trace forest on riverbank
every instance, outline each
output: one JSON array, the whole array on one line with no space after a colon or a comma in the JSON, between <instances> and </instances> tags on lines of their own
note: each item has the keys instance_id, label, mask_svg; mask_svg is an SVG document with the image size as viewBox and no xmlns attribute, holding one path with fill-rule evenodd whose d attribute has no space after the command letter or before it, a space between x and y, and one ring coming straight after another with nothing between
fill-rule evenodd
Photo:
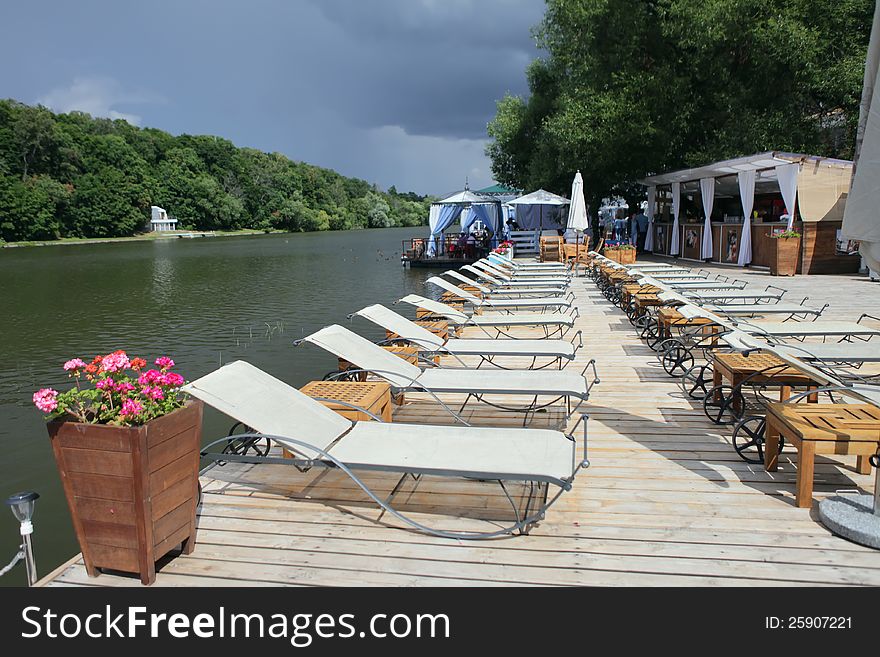
<instances>
[{"instance_id":1,"label":"forest on riverbank","mask_svg":"<svg viewBox=\"0 0 880 657\"><path fill-rule=\"evenodd\" d=\"M267 153L251 148L239 148L227 140L213 136L175 135L153 128L140 128L120 119L97 118L81 112L56 114L41 106L31 106L12 100L0 100L0 239L5 241L50 240L70 237L101 238L129 236L148 230L151 204L161 206L179 221L179 229L232 231L244 229L298 231L341 230L426 224L431 199L412 193L398 193L393 186L386 192L363 180L343 176L332 170L292 160L279 153Z\"/></svg>"}]
</instances>

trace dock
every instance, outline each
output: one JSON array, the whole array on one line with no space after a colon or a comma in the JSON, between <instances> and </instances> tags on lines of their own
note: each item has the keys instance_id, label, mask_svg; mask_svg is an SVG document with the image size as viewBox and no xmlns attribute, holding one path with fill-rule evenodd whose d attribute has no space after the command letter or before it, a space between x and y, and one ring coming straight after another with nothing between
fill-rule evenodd
<instances>
[{"instance_id":1,"label":"dock","mask_svg":"<svg viewBox=\"0 0 880 657\"><path fill-rule=\"evenodd\" d=\"M880 552L837 538L817 522L817 501L839 489L873 490L873 475L856 474L854 457L817 457L813 509L794 507L796 461L791 450L782 452L778 473L741 461L730 444L731 427L712 425L699 404L683 395L675 379L668 377L619 309L609 304L587 278L571 283L580 312L575 329L583 330L585 346L568 367L578 370L595 357L601 380L588 401L590 465L528 535L481 541L442 539L404 529L396 519L384 516L346 476L336 470L314 469L304 474L284 465L225 465L204 473L196 551L160 562L155 586L575 586L803 586L880 585ZM418 483L408 480L395 498L395 506L424 524L452 530L484 529L510 515L509 506L497 484L472 480L424 478ZM790 290L787 299L808 295L811 304L832 303L826 315L855 320L863 311L880 316L880 286L855 275L772 277L765 272L715 267L711 270L748 281L753 286L779 285ZM78 555L41 580L44 586L141 586L137 577L109 574L89 579ZM394 411L394 422L448 422L440 406L426 397L408 393L405 404ZM518 426L520 417L472 405L465 417L477 425ZM366 473L363 477L376 492L389 494L399 477L393 474ZM559 414L540 412L531 426L551 426ZM339 309L340 319L353 309Z\"/></svg>"}]
</instances>

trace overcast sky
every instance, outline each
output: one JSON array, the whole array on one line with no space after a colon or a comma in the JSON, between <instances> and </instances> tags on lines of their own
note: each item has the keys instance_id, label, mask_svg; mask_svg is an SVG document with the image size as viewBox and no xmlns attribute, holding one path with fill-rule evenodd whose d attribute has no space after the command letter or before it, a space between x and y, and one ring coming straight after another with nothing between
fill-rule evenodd
<instances>
[{"instance_id":1,"label":"overcast sky","mask_svg":"<svg viewBox=\"0 0 880 657\"><path fill-rule=\"evenodd\" d=\"M543 16L544 0L151 0L145 3L102 0L4 2L0 14L0 96L45 105L56 111L80 110L180 133L220 135L239 145L274 151L402 191L441 194L462 188L466 175L475 189L492 182L485 150L487 125L503 93L526 94L525 67L538 54L529 31Z\"/></svg>"}]
</instances>

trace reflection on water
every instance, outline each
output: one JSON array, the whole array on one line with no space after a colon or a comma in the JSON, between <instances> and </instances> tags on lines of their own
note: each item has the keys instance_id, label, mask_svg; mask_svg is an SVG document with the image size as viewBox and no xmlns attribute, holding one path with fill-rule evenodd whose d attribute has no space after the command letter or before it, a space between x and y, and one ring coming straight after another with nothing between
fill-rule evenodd
<instances>
[{"instance_id":1,"label":"reflection on water","mask_svg":"<svg viewBox=\"0 0 880 657\"><path fill-rule=\"evenodd\" d=\"M187 379L194 379L229 361L244 359L297 387L336 368L335 358L312 346L292 347L292 341L331 323L346 323L346 315L370 303L389 303L408 293L425 293L422 282L431 272L405 269L398 264L402 240L423 234L424 228L222 238L182 239L0 250L0 311L3 323L0 344L0 439L4 455L0 462L0 498L21 489L36 489L41 495L35 517L38 566L43 574L78 551L42 419L29 400L35 389L48 386L66 388L69 384L59 365L73 356L87 357L121 348L150 359L167 354L172 356ZM0 509L0 562L13 556L19 533L12 515ZM222 435L230 421L207 411L205 440ZM359 321L354 329L370 338L382 337L374 325ZM0 585L24 584L23 571L3 576Z\"/></svg>"}]
</instances>

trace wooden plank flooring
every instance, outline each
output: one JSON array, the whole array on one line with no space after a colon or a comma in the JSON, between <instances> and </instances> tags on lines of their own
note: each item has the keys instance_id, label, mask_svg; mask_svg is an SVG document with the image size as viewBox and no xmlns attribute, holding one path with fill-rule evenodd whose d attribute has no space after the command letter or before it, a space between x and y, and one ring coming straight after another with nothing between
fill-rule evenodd
<instances>
[{"instance_id":1,"label":"wooden plank flooring","mask_svg":"<svg viewBox=\"0 0 880 657\"><path fill-rule=\"evenodd\" d=\"M880 585L880 553L834 537L815 520L817 510L794 507L795 465L785 451L777 473L741 461L730 447L729 428L713 426L659 366L651 351L638 340L622 313L608 304L587 280L573 283L581 315L577 325L585 334L585 345L569 368L581 369L591 357L596 358L601 379L588 404L590 466L529 535L486 541L443 540L400 528L397 520L381 515L357 486L339 472L322 470L302 474L284 465L228 466L211 470L203 479L204 494L195 553L165 561L156 579L159 586L514 585ZM420 482L406 481L395 499L396 506L424 524L449 529L487 529L510 519L511 509L497 484L424 477ZM808 289L817 300L828 298L841 318L867 311L880 316L880 287L852 277L815 276L776 280L757 272L751 285L773 284ZM855 474L853 457L817 458L815 498L842 488L873 489L873 477ZM78 559L57 569L42 582L51 586L140 586L136 578L105 574L90 580ZM407 395L407 405L396 410L395 422L450 422L447 412L425 396ZM522 417L471 405L464 414L474 424L518 426ZM376 492L389 494L399 477L373 472L363 477ZM561 419L558 408L537 415L530 426L552 426ZM843 303L857 294L866 301L856 309ZM510 491L520 503L526 491L513 486Z\"/></svg>"}]
</instances>

